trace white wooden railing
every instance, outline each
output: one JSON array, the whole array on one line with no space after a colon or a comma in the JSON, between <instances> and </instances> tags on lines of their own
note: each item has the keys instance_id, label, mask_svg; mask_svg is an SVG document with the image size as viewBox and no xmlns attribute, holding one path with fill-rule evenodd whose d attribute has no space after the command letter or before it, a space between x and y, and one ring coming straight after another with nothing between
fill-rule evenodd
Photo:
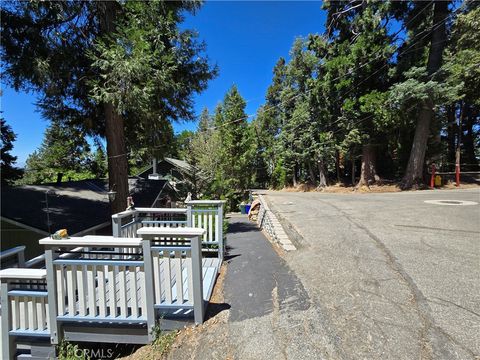
<instances>
[{"instance_id":1,"label":"white wooden railing","mask_svg":"<svg viewBox=\"0 0 480 360\"><path fill-rule=\"evenodd\" d=\"M48 289L49 314L53 320L51 324L51 343L58 343L59 329L63 322L132 323L147 323L148 329L153 329L160 309L185 309L192 311L196 322L203 322L204 314L201 239L204 229L180 228L144 228L157 234L153 237L139 229L143 238L116 238L105 236L89 236L59 240L47 238L40 240L40 244L45 246L46 269ZM183 245L161 245L158 239L168 238ZM123 252L127 248L135 249L135 251ZM71 252L79 247L84 250Z\"/></svg>"},{"instance_id":2,"label":"white wooden railing","mask_svg":"<svg viewBox=\"0 0 480 360\"><path fill-rule=\"evenodd\" d=\"M13 248L0 252L0 261L2 265L2 268L6 268L7 266L12 267L25 267L25 252L26 246L18 246Z\"/></svg>"},{"instance_id":3,"label":"white wooden railing","mask_svg":"<svg viewBox=\"0 0 480 360\"><path fill-rule=\"evenodd\" d=\"M27 269L11 268L0 271L1 293L1 338L2 348L1 353L2 359L11 359L15 347L14 342L15 337L50 337L50 320L48 308L48 300L46 284L46 271L41 269Z\"/></svg>"},{"instance_id":4,"label":"white wooden railing","mask_svg":"<svg viewBox=\"0 0 480 360\"><path fill-rule=\"evenodd\" d=\"M201 242L201 237L205 234L205 229L187 227L175 228L158 228L146 227L136 231L142 238L151 241L151 247L154 288L153 302L156 309L193 309L195 322L199 323L203 322L205 307L203 296L203 276ZM183 242L183 245L167 246L155 245L162 242L166 238L173 239L177 244Z\"/></svg>"},{"instance_id":5,"label":"white wooden railing","mask_svg":"<svg viewBox=\"0 0 480 360\"><path fill-rule=\"evenodd\" d=\"M187 222L187 208L137 208L135 209L126 211L112 215L112 226L113 236L118 237L137 237L136 232L139 228L147 226L164 227L173 227L186 226Z\"/></svg>"},{"instance_id":6,"label":"white wooden railing","mask_svg":"<svg viewBox=\"0 0 480 360\"><path fill-rule=\"evenodd\" d=\"M216 245L219 253L219 258L223 260L224 252L223 216L223 208L225 201L223 200L194 200L186 202L187 208L187 226L203 228L206 231L202 238L203 244L210 245Z\"/></svg>"},{"instance_id":7,"label":"white wooden railing","mask_svg":"<svg viewBox=\"0 0 480 360\"><path fill-rule=\"evenodd\" d=\"M223 207L224 201L220 200L195 200L186 203L187 208L137 208L112 215L112 232L114 237L136 237L138 229L142 227L196 227L205 229L205 233L202 238L202 247L204 251L217 251L219 259L223 260L224 252L223 223ZM165 238L166 244L171 239Z\"/></svg>"},{"instance_id":8,"label":"white wooden railing","mask_svg":"<svg viewBox=\"0 0 480 360\"><path fill-rule=\"evenodd\" d=\"M183 247L179 246L171 247L157 247L152 247L153 277L155 286L155 306L158 308L171 305L176 304L180 307L193 304L193 298L192 293L193 289L192 282L192 273L191 246ZM187 287L188 292L185 296L183 289L185 281L189 283ZM175 279L175 285L176 291L174 291L171 280L173 275Z\"/></svg>"}]
</instances>

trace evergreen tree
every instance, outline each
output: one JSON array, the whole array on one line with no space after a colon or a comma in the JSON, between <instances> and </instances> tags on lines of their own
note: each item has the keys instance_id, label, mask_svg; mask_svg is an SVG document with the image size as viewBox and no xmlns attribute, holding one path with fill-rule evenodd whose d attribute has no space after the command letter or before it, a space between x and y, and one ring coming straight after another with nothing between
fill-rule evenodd
<instances>
[{"instance_id":1,"label":"evergreen tree","mask_svg":"<svg viewBox=\"0 0 480 360\"><path fill-rule=\"evenodd\" d=\"M110 188L116 187L117 195L111 210L117 212L124 209L128 193L127 144L124 133L127 128L127 140L133 150L133 145L142 143L150 148L151 153L162 145L170 121L180 119L193 119L192 107L194 94L205 89L208 80L216 75L216 68L212 68L203 54L204 45L196 40L196 34L188 30L180 30L177 25L183 21L185 11L193 13L199 6L200 2L128 1L99 1L95 2L10 2L2 4L2 57L5 61L5 76L9 84L16 89L35 90L42 94L39 105L46 118L72 126L81 125L86 133L106 137Z\"/></svg>"},{"instance_id":2,"label":"evergreen tree","mask_svg":"<svg viewBox=\"0 0 480 360\"><path fill-rule=\"evenodd\" d=\"M181 159L186 159L188 155L191 151L191 145L192 139L194 135L194 132L189 130L183 130L181 133L175 136L176 150L176 156Z\"/></svg>"},{"instance_id":3,"label":"evergreen tree","mask_svg":"<svg viewBox=\"0 0 480 360\"><path fill-rule=\"evenodd\" d=\"M480 16L480 7L471 4L466 7L465 11L458 15L452 27L452 40L446 51L443 69L447 74L446 83L459 86L457 98L452 97L451 87L444 89L451 92L449 99L455 100L449 103L449 115L446 126L447 132L453 141L453 146L448 149L450 163L460 162L467 164L463 169L469 171L479 171L478 164L480 140L480 24L478 20ZM461 159L456 158L461 155Z\"/></svg>"},{"instance_id":4,"label":"evergreen tree","mask_svg":"<svg viewBox=\"0 0 480 360\"><path fill-rule=\"evenodd\" d=\"M424 166L425 156L427 148L427 141L430 134L430 126L434 116L435 104L434 100L431 96L427 96L421 103L418 115L413 142L408 163L402 182L402 188L409 188L416 184L423 182ZM433 4L433 16L431 22L431 34L428 57L426 64L426 81L431 80L441 68L444 50L446 46L447 34L446 22L449 12L449 1L435 1Z\"/></svg>"},{"instance_id":5,"label":"evergreen tree","mask_svg":"<svg viewBox=\"0 0 480 360\"><path fill-rule=\"evenodd\" d=\"M225 197L228 201L227 205L232 211L242 199L245 192L251 184L252 171L251 164L253 155L249 133L247 118L245 111L246 103L235 85L226 93L222 105L218 107L215 116L215 126L219 128L218 133L221 141L220 162L216 176L216 193L220 196Z\"/></svg>"},{"instance_id":6,"label":"evergreen tree","mask_svg":"<svg viewBox=\"0 0 480 360\"><path fill-rule=\"evenodd\" d=\"M63 174L63 180L78 180L91 178L92 174L90 171L90 147L85 139L85 135L81 128L62 125L54 122L46 130L43 141L38 150L31 154L26 160L25 175L21 181L23 184L38 184L42 183L55 182L59 173Z\"/></svg>"},{"instance_id":7,"label":"evergreen tree","mask_svg":"<svg viewBox=\"0 0 480 360\"><path fill-rule=\"evenodd\" d=\"M96 179L101 179L107 177L107 160L105 150L101 144L97 144L97 147L92 159L90 160L89 165L90 171Z\"/></svg>"},{"instance_id":8,"label":"evergreen tree","mask_svg":"<svg viewBox=\"0 0 480 360\"><path fill-rule=\"evenodd\" d=\"M198 128L198 132L201 133L207 133L212 126L212 119L209 113L209 112L208 108L204 108L200 116Z\"/></svg>"},{"instance_id":9,"label":"evergreen tree","mask_svg":"<svg viewBox=\"0 0 480 360\"><path fill-rule=\"evenodd\" d=\"M375 111L384 106L390 81L388 73L391 66L389 63L393 50L387 27L388 21L382 20L388 18L389 10L389 4L380 2L366 2L353 7L346 3L331 2L325 5L332 23L330 29L331 48L326 53L325 68L333 74L326 79L332 79L331 83L326 86L328 97L334 97L333 106L329 105L329 111L339 118L328 121L336 127L332 129L335 134L341 134L343 151L350 153L353 161L356 149L361 145L362 149L360 179L357 186L371 184L378 180L376 161L378 146L385 137L389 127L389 118L385 116L385 112ZM325 53L323 49L325 45L321 44L320 49ZM349 143L344 140L354 141ZM342 4L346 7L338 7ZM322 94L327 93L323 89Z\"/></svg>"},{"instance_id":10,"label":"evergreen tree","mask_svg":"<svg viewBox=\"0 0 480 360\"><path fill-rule=\"evenodd\" d=\"M280 108L282 92L285 86L286 74L286 62L284 58L280 58L273 69L273 76L272 83L267 90L265 105L258 110L256 118L252 124L254 130L254 134L257 152L255 157L257 162L256 169L256 181L265 186L281 187L285 185L285 171L281 163L282 159L282 151L277 145L281 130L283 113Z\"/></svg>"},{"instance_id":11,"label":"evergreen tree","mask_svg":"<svg viewBox=\"0 0 480 360\"><path fill-rule=\"evenodd\" d=\"M14 166L17 159L17 157L10 154L13 148L13 144L16 139L16 135L11 128L6 122L2 116L0 119L1 129L1 135L0 139L1 147L0 154L1 152L1 181L2 185L9 185L20 178L21 178L22 174L22 170Z\"/></svg>"},{"instance_id":12,"label":"evergreen tree","mask_svg":"<svg viewBox=\"0 0 480 360\"><path fill-rule=\"evenodd\" d=\"M216 184L216 177L220 170L219 170L221 159L221 144L220 131L214 128L213 125L214 120L206 108L202 113L197 131L192 140L192 157L194 157L201 176L204 181L204 185L201 191L205 194L211 195L215 194Z\"/></svg>"}]
</instances>

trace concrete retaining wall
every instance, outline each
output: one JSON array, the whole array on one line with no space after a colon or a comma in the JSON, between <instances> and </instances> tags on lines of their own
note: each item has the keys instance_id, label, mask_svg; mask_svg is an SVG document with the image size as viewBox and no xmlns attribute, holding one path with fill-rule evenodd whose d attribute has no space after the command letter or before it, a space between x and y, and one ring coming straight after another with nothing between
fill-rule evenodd
<instances>
[{"instance_id":1,"label":"concrete retaining wall","mask_svg":"<svg viewBox=\"0 0 480 360\"><path fill-rule=\"evenodd\" d=\"M262 195L258 195L258 198L261 204L257 219L257 223L260 228L269 236L271 240L277 242L283 249L287 251L292 251L297 249L292 243L285 232L282 226L275 215L270 209L267 202Z\"/></svg>"}]
</instances>

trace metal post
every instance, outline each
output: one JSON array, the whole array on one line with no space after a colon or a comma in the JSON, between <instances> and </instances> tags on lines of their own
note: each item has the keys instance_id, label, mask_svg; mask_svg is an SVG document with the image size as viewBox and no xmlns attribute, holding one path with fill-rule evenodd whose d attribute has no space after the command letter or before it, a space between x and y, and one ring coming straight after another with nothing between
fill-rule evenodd
<instances>
[{"instance_id":1,"label":"metal post","mask_svg":"<svg viewBox=\"0 0 480 360\"><path fill-rule=\"evenodd\" d=\"M218 237L217 242L218 240L218 256L221 261L223 262L225 246L224 248L223 227L223 203L219 203L217 208L218 216L218 222L216 225L216 229L217 229L216 233Z\"/></svg>"},{"instance_id":2,"label":"metal post","mask_svg":"<svg viewBox=\"0 0 480 360\"><path fill-rule=\"evenodd\" d=\"M146 314L147 321L148 339L151 343L154 339L153 331L155 324L154 294L153 266L152 262L151 245L150 240L143 239L142 242L142 246L144 262L145 284L145 288Z\"/></svg>"},{"instance_id":3,"label":"metal post","mask_svg":"<svg viewBox=\"0 0 480 360\"><path fill-rule=\"evenodd\" d=\"M203 324L205 310L203 296L203 289L202 266L202 257L201 240L201 236L196 236L191 239L191 243L192 271L193 289L194 311L194 319L196 324Z\"/></svg>"},{"instance_id":4,"label":"metal post","mask_svg":"<svg viewBox=\"0 0 480 360\"><path fill-rule=\"evenodd\" d=\"M56 278L54 266L53 261L55 256L53 251L51 247L45 249L45 260L47 276L46 281L47 281L48 301L48 313L50 328L51 337L50 338L51 344L59 344L59 338L57 316L57 299L56 295L57 293Z\"/></svg>"},{"instance_id":5,"label":"metal post","mask_svg":"<svg viewBox=\"0 0 480 360\"><path fill-rule=\"evenodd\" d=\"M8 291L9 287L8 280L5 279L1 284L0 297L1 295L1 309L2 313L1 320L1 351L2 359L13 359L14 355L16 351L15 346L13 339L9 334L11 317L10 312L11 312L10 305L8 299Z\"/></svg>"}]
</instances>

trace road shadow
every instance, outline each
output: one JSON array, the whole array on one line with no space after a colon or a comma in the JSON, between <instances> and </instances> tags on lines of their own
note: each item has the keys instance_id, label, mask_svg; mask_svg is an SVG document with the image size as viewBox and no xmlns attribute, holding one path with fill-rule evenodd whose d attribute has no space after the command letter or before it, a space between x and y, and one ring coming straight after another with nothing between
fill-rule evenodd
<instances>
[{"instance_id":1,"label":"road shadow","mask_svg":"<svg viewBox=\"0 0 480 360\"><path fill-rule=\"evenodd\" d=\"M229 224L228 230L228 234L232 234L243 233L259 231L255 223L246 222L234 221L237 219L233 218L232 218Z\"/></svg>"}]
</instances>

